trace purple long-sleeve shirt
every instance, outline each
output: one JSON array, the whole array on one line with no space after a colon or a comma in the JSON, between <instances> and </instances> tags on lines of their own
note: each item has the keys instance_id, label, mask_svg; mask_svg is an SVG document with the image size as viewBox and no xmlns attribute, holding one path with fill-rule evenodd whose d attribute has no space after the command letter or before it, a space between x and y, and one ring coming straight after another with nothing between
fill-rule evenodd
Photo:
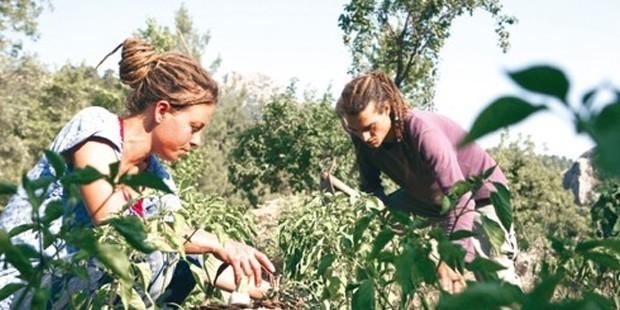
<instances>
[{"instance_id":1,"label":"purple long-sleeve shirt","mask_svg":"<svg viewBox=\"0 0 620 310\"><path fill-rule=\"evenodd\" d=\"M446 117L433 112L412 110L406 114L404 121L404 139L402 143L384 143L378 148L372 148L354 137L361 180L361 190L385 199L385 194L379 177L381 172L385 173L406 192L415 203L411 208L414 213L431 218L440 218L441 202L443 195L448 193L455 183L468 177L480 175L486 170L496 165L495 160L477 144L473 143L463 148L458 148L458 144L466 133L458 124ZM452 210L442 218L442 227L446 233L461 230L472 230L474 216L475 202L489 198L494 188L492 182L507 184L506 178L497 166L494 171L480 190L475 193L472 200L470 194L463 196ZM471 238L454 241L463 246L467 252L466 261L471 261L475 255ZM401 144L407 142L407 147Z\"/></svg>"}]
</instances>

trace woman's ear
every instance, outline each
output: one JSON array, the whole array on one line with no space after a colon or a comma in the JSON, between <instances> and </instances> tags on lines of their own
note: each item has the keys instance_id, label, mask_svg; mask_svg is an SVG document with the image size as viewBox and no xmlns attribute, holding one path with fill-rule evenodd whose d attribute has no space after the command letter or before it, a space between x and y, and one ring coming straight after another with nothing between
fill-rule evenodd
<instances>
[{"instance_id":1,"label":"woman's ear","mask_svg":"<svg viewBox=\"0 0 620 310\"><path fill-rule=\"evenodd\" d=\"M385 101L383 107L383 114L387 114L389 117L391 110L391 106L389 101Z\"/></svg>"},{"instance_id":2,"label":"woman's ear","mask_svg":"<svg viewBox=\"0 0 620 310\"><path fill-rule=\"evenodd\" d=\"M166 116L166 115L171 113L172 111L172 107L168 101L164 100L160 100L156 102L155 101L154 107L153 116L154 121L158 124L162 122Z\"/></svg>"}]
</instances>

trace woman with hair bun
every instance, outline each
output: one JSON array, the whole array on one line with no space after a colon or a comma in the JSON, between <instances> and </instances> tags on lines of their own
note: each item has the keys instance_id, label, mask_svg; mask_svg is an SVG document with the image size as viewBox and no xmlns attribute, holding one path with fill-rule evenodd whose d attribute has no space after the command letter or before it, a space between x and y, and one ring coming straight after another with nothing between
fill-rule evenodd
<instances>
[{"instance_id":1,"label":"woman with hair bun","mask_svg":"<svg viewBox=\"0 0 620 310\"><path fill-rule=\"evenodd\" d=\"M131 174L146 171L156 174L174 191L175 187L171 177L158 158L170 161L176 160L200 144L203 130L209 122L218 100L218 86L205 69L188 56L173 52L157 53L150 44L140 39L129 38L117 47L111 54L122 48L122 58L119 64L120 80L132 89L126 100L127 116L120 117L101 107L88 107L77 113L63 128L53 141L49 149L60 154L66 159L69 169L90 166L105 174L110 174L109 165L120 161L118 175ZM184 234L189 239L184 246L187 254L211 253L233 267L234 275L215 284L231 291L243 275L255 280L249 291L254 298L262 297L266 284L261 285L261 270L276 271L266 255L251 247L235 241L220 243L215 235L202 230ZM123 211L127 203L134 200L138 194L126 186L114 187L104 180L98 180L80 187L81 199L74 210L68 211L77 225L93 226ZM178 264L165 253L155 252L147 257L154 275L148 290L151 298L162 303L181 303L191 291L194 280L187 265ZM11 199L0 217L0 229L8 230L19 225L31 223L32 210L24 190L20 189ZM53 167L44 156L28 174L30 180L53 175ZM158 213L160 206L135 204L128 211L137 216L146 218ZM38 244L37 236L27 231L12 238L13 243ZM47 201L58 200L66 202L67 197L58 181L54 184ZM0 287L16 280L10 270L4 269L0 278ZM96 290L102 283L96 279L91 279L94 286L87 289ZM180 207L180 202L175 195L170 205ZM7 307L11 301L11 297L0 304L0 308Z\"/></svg>"}]
</instances>

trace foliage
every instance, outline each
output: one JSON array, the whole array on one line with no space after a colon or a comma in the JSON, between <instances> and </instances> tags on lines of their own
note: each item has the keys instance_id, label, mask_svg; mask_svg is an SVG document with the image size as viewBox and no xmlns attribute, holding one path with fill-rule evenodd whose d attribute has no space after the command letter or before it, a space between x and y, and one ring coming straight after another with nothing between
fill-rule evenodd
<instances>
[{"instance_id":1,"label":"foliage","mask_svg":"<svg viewBox=\"0 0 620 310\"><path fill-rule=\"evenodd\" d=\"M49 1L43 0L28 0L6 1L0 1L0 51L7 52L13 57L17 57L22 48L22 44L19 39L13 38L17 34L22 34L27 37L34 39L38 39L38 25L37 18L43 10L46 3L50 7Z\"/></svg>"},{"instance_id":2,"label":"foliage","mask_svg":"<svg viewBox=\"0 0 620 310\"><path fill-rule=\"evenodd\" d=\"M609 299L617 294L616 278L620 272L618 239L596 239L578 242L550 237L556 259L546 261L532 290L526 294L518 288L498 281L495 272L503 268L492 261L478 257L470 263L465 263L463 249L449 241L472 236L461 231L446 236L436 229L427 228L423 219L383 208L377 199L364 197L352 201L340 195L317 194L304 204L305 210L295 205L284 217L280 224L279 239L280 248L284 255L283 274L291 279L290 285L303 294L307 304L330 308L341 308L349 306L354 309L402 309L415 305L429 309L433 303L433 292L440 289L432 255L438 255L438 259L463 272L468 270L481 275L478 282L470 283L466 291L457 295L441 294L437 306L442 309L483 308L521 308L578 307L589 304L598 309L612 308L613 301ZM510 225L511 195L504 189L497 192L492 199L502 226ZM451 207L463 192L474 190L481 184L485 176L479 176L458 185L460 189L449 195ZM497 229L502 229L483 221L484 230L492 242ZM598 294L592 291L601 288ZM437 244L435 253L433 244ZM498 240L496 246L503 241Z\"/></svg>"},{"instance_id":3,"label":"foliage","mask_svg":"<svg viewBox=\"0 0 620 310\"><path fill-rule=\"evenodd\" d=\"M460 1L456 0L442 1L386 0L352 0L345 7L344 12L339 19L339 26L344 32L344 42L350 49L353 60L350 71L355 74L373 69L380 69L393 77L396 84L410 101L421 107L432 107L433 88L437 77L437 67L440 50L449 36L451 24L455 18L466 13L472 14L476 9L482 9L490 13L496 21L496 31L499 37L499 44L505 52L509 46L508 39L509 35L506 26L514 23L517 19L503 14L499 1L493 0Z\"/></svg>"},{"instance_id":4,"label":"foliage","mask_svg":"<svg viewBox=\"0 0 620 310\"><path fill-rule=\"evenodd\" d=\"M93 105L103 106L114 112L122 112L125 90L111 71L106 72L103 77L99 76L93 68L85 65L74 66L68 64L51 74L44 66L31 57L24 57L17 59L0 56L0 95L8 104L0 105L0 120L3 124L0 129L5 141L0 148L0 178L15 182L23 172L34 164L36 158L32 155L41 154L64 124L76 113L83 108Z\"/></svg>"},{"instance_id":5,"label":"foliage","mask_svg":"<svg viewBox=\"0 0 620 310\"><path fill-rule=\"evenodd\" d=\"M186 7L182 4L175 13L175 26L173 30L166 26L161 26L155 19L151 18L147 19L145 28L137 30L136 36L147 39L159 52L173 51L182 53L192 57L200 63L206 48L211 38L210 32L208 31L201 33L194 27L192 19ZM209 70L211 74L215 73L222 60L218 57L209 64Z\"/></svg>"},{"instance_id":6,"label":"foliage","mask_svg":"<svg viewBox=\"0 0 620 310\"><path fill-rule=\"evenodd\" d=\"M133 288L134 277L140 270L137 265L130 265L129 256L134 258L142 253L150 253L156 249L155 242L147 239L147 229L141 221L134 217L115 217L106 221L109 225L95 229L82 228L74 225L70 215L63 218L64 208L61 202L44 202L53 183L61 183L67 192L70 211L75 207L79 193L76 187L102 178L114 185L124 183L133 186L143 186L167 192L171 192L162 181L145 173L131 177L121 176L118 184L113 178L101 174L91 167L69 171L61 155L46 151L46 156L54 166L56 173L53 177L42 177L33 181L24 176L21 185L28 196L28 201L32 207L32 223L16 227L9 231L0 231L1 246L0 250L3 255L3 262L11 265L19 271L19 279L24 282L5 287L5 297L15 292L19 289L23 289L14 301L19 309L30 298L30 307L37 309L46 308L47 300L51 297L51 287L45 284L45 277L51 274L69 274L85 276L89 271L87 267L90 258L96 258L102 265L101 270L112 278L110 284L98 290L96 295L91 296L86 292L71 292L70 302L73 307L94 306L113 303L117 293L125 307L133 306L144 307L143 301L138 302L131 296L139 294ZM36 235L39 242L36 247L24 244L13 244L10 238L29 231ZM63 256L64 250L68 244L79 249L78 253L68 258ZM51 227L60 220L61 228L57 230ZM166 225L162 214L157 225ZM178 240L168 239L171 243L180 244ZM2 194L11 194L15 192L7 191Z\"/></svg>"},{"instance_id":7,"label":"foliage","mask_svg":"<svg viewBox=\"0 0 620 310\"><path fill-rule=\"evenodd\" d=\"M616 179L606 179L603 183L597 190L599 194L599 198L592 207L591 212L591 218L594 225L599 236L605 238L616 237L620 236L620 182Z\"/></svg>"},{"instance_id":8,"label":"foliage","mask_svg":"<svg viewBox=\"0 0 620 310\"><path fill-rule=\"evenodd\" d=\"M292 85L285 92L275 95L262 108L260 113L261 119L254 125L238 134L235 146L230 155L229 180L249 199L252 204L256 205L261 197L271 192L287 193L316 189L318 184L318 177L321 170L327 168L333 160L337 161L338 167L334 174L345 180L350 180L353 155L346 135L341 132L339 122L330 106L331 98L327 95L320 98L307 97L304 102L299 102L295 96L295 89Z\"/></svg>"},{"instance_id":9,"label":"foliage","mask_svg":"<svg viewBox=\"0 0 620 310\"><path fill-rule=\"evenodd\" d=\"M505 96L497 99L481 112L475 121L469 134L462 140L463 145L500 128L518 123L533 114L543 110L547 110L550 102L558 102L562 108L568 111L572 117L577 133L583 133L589 136L596 144L594 160L598 171L603 171L605 175L614 176L620 176L620 158L616 155L620 153L620 122L616 122L620 117L620 91L613 89L609 89L615 98L601 109L597 109L594 104L596 94L606 89L607 87L594 88L583 94L580 104L571 104L567 101L570 84L564 72L554 67L541 65L509 73L510 78L521 87L528 91L542 96L546 101L535 104L525 99L513 96Z\"/></svg>"},{"instance_id":10,"label":"foliage","mask_svg":"<svg viewBox=\"0 0 620 310\"><path fill-rule=\"evenodd\" d=\"M552 232L556 237L563 238L586 237L589 231L586 211L578 208L573 201L572 194L562 187L562 170L556 167L562 164L551 165L547 157L534 153L534 145L531 140L520 137L511 141L507 134L503 134L499 145L488 151L496 161L508 180L512 195L515 229L523 247L529 244L539 243L545 240L547 234Z\"/></svg>"},{"instance_id":11,"label":"foliage","mask_svg":"<svg viewBox=\"0 0 620 310\"><path fill-rule=\"evenodd\" d=\"M157 251L176 253L181 259L185 259L183 234L187 227L201 228L214 233L221 238L230 237L250 242L254 236L254 225L243 209L230 207L220 199L197 193L186 188L179 195L185 199L185 207L175 212L175 200L161 193L172 193L161 180L150 174L124 175L118 178L103 175L91 168L68 170L62 156L51 152L45 152L58 174L50 178L44 177L33 181L23 177L22 186L28 194L29 202L33 207L33 223L15 227L10 232L0 230L0 254L4 254L2 261L11 265L19 271L19 278L24 282L4 287L2 296L6 297L22 288L15 303L32 302L31 307L37 309L44 308L50 296L51 289L44 278L51 274L61 275L68 274L84 277L92 276L92 263L88 262L93 258L102 263L97 272L104 272L112 279L93 295L88 292L71 291L66 287L60 291L68 293L72 308L111 306L118 302L117 295L125 308L143 308L154 303L148 296L140 293L146 291L151 278L148 263L143 262L145 255ZM48 194L50 184L60 182L67 191L70 211L79 199L78 186L102 178L115 186L123 184L136 189L146 187L140 198L155 199L161 204L160 213L145 220L126 214L130 201L118 215L106 220L103 225L91 229L73 225L71 211L65 212L61 202L44 203L44 199ZM13 243L9 238L30 231L39 237L40 243L35 247ZM0 195L9 195L15 193L17 187L2 183L0 187ZM79 249L78 253L67 258L62 254L67 244ZM200 280L207 280L199 270L192 270ZM59 220L61 224L60 230L51 227ZM198 285L200 289L205 289L204 285Z\"/></svg>"}]
</instances>

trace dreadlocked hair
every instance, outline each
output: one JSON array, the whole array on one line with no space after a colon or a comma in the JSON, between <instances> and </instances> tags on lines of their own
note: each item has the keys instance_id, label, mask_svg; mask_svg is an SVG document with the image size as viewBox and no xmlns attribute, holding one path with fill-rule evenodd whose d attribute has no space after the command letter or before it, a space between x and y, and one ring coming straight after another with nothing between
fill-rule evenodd
<instances>
[{"instance_id":1,"label":"dreadlocked hair","mask_svg":"<svg viewBox=\"0 0 620 310\"><path fill-rule=\"evenodd\" d=\"M390 115L396 139L399 142L403 141L404 133L404 117L407 112L407 107L402 96L400 91L393 81L383 71L372 71L363 75L356 77L345 86L336 105L336 112L342 118L345 116L355 116L365 109L371 101L375 103L375 107L376 111L383 111L386 105L390 105Z\"/></svg>"},{"instance_id":2,"label":"dreadlocked hair","mask_svg":"<svg viewBox=\"0 0 620 310\"><path fill-rule=\"evenodd\" d=\"M129 86L132 90L126 101L126 107L131 114L139 113L146 109L148 105L159 100L165 100L176 106L182 107L197 104L217 104L218 96L218 86L205 69L195 60L185 55L173 52L157 53L149 43L141 39L129 38L118 46L101 61L97 67L111 55L122 47L121 61L119 63L119 75L122 83Z\"/></svg>"}]
</instances>

